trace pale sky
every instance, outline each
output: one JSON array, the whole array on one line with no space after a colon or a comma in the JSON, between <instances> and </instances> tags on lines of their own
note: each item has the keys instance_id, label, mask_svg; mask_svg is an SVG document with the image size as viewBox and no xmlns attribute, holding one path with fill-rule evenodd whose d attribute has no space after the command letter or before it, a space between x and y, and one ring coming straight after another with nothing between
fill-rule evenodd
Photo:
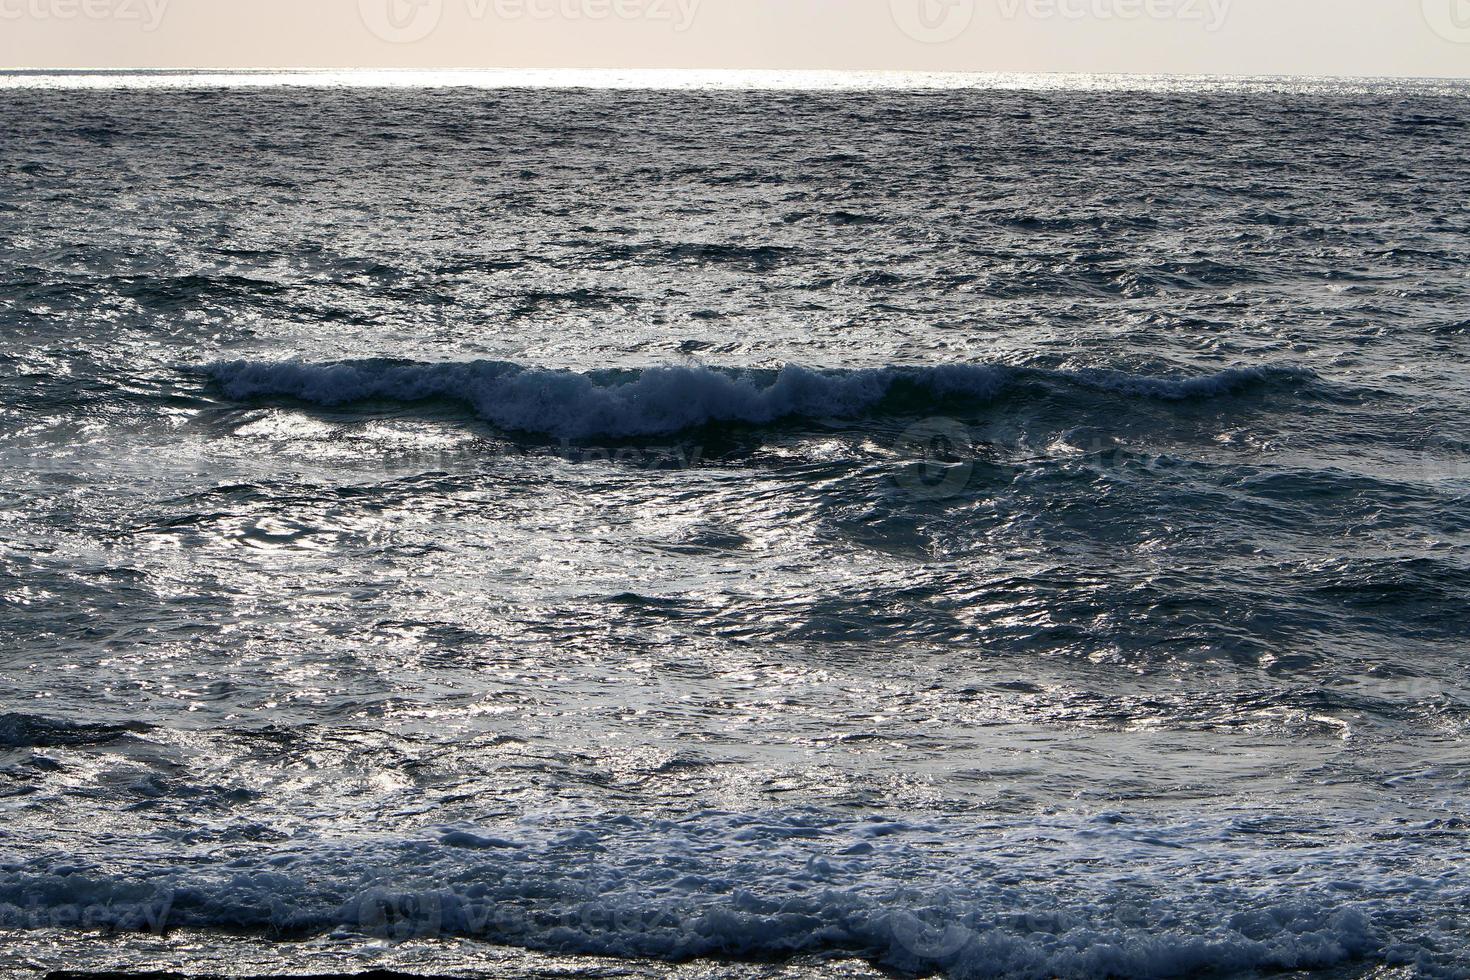
<instances>
[{"instance_id":1,"label":"pale sky","mask_svg":"<svg viewBox=\"0 0 1470 980\"><path fill-rule=\"evenodd\" d=\"M0 0L0 65L9 68L655 68L855 69L973 71L1470 76L1470 0Z\"/></svg>"}]
</instances>

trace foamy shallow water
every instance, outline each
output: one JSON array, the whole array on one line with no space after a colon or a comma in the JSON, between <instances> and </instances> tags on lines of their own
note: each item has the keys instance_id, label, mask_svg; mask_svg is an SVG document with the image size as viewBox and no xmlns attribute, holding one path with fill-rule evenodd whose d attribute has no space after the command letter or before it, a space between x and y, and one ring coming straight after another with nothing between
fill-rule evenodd
<instances>
[{"instance_id":1,"label":"foamy shallow water","mask_svg":"<svg viewBox=\"0 0 1470 980\"><path fill-rule=\"evenodd\" d=\"M955 976L1467 975L1465 790L1470 380L1462 365L1470 299L1462 269L1467 102L1453 83L1024 79L521 77L438 79L8 75L0 216L0 473L0 970L165 968L242 974L394 968L439 974L699 976L866 975L871 968Z\"/></svg>"}]
</instances>

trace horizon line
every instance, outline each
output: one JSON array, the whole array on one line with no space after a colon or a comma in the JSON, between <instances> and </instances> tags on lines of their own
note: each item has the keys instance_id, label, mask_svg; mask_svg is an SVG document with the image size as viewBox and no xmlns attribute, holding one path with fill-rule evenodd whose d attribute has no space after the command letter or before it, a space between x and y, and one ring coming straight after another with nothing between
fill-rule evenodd
<instances>
[{"instance_id":1,"label":"horizon line","mask_svg":"<svg viewBox=\"0 0 1470 980\"><path fill-rule=\"evenodd\" d=\"M240 74L307 73L333 74L348 73L442 74L495 73L614 73L647 72L653 73L778 75L785 74L876 74L944 76L1028 76L1170 78L1372 80L1470 81L1470 75L1348 74L1326 74L1301 72L1084 71L1059 69L937 69L892 67L834 68L796 67L716 67L712 68L680 66L438 66L434 67L266 65L245 67L194 66L62 67L30 66L0 67L0 74L89 75L124 74Z\"/></svg>"}]
</instances>

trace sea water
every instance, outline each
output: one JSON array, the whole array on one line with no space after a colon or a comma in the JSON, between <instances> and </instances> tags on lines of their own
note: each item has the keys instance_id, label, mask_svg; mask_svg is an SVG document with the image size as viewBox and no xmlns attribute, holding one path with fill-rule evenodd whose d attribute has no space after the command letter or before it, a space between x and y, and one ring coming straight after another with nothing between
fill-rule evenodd
<instances>
[{"instance_id":1,"label":"sea water","mask_svg":"<svg viewBox=\"0 0 1470 980\"><path fill-rule=\"evenodd\" d=\"M6 75L0 120L0 971L106 968L268 972L377 967L506 975L838 976L875 968L961 977L1156 976L1307 970L1470 976L1469 618L1470 87L1456 83L1009 77L554 75Z\"/></svg>"}]
</instances>

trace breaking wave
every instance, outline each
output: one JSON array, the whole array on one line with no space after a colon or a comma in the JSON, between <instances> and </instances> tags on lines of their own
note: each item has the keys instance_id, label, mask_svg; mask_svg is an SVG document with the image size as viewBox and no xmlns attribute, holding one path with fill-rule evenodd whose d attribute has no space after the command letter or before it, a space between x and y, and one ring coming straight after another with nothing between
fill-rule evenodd
<instances>
[{"instance_id":1,"label":"breaking wave","mask_svg":"<svg viewBox=\"0 0 1470 980\"><path fill-rule=\"evenodd\" d=\"M1060 371L977 364L837 370L815 370L793 365L776 370L726 369L698 366L669 366L630 371L576 372L529 367L507 362L426 363L374 360L331 363L239 361L213 363L203 369L233 399L290 397L326 407L378 399L411 402L445 398L466 404L481 418L503 429L570 438L643 436L672 433L713 423L768 424L791 418L855 418L900 402L906 410L933 410L952 401L986 402L1026 382L1082 388L1122 397L1174 401L1214 398L1273 381L1312 378L1310 372L1294 367L1240 367L1192 377L1170 378L1100 370Z\"/></svg>"},{"instance_id":2,"label":"breaking wave","mask_svg":"<svg viewBox=\"0 0 1470 980\"><path fill-rule=\"evenodd\" d=\"M1345 841L1327 847L1289 819L1213 818L1172 824L1136 823L1116 813L959 827L940 820L845 819L811 809L746 815L713 811L668 820L613 816L568 825L535 819L491 829L463 826L427 828L415 839L308 841L234 858L182 859L167 842L132 872L63 855L0 866L0 926L33 926L91 909L96 925L153 930L178 926L308 934L338 929L395 940L453 934L534 950L679 960L708 956L766 959L806 954L855 956L907 972L959 977L1165 977L1329 968L1357 961L1412 966L1427 975L1442 974L1465 944L1444 912L1465 900L1452 848L1440 850L1456 828L1433 825L1391 828L1375 845ZM1244 847L1264 832L1278 840L1274 851ZM1420 876L1405 874L1406 857Z\"/></svg>"}]
</instances>

